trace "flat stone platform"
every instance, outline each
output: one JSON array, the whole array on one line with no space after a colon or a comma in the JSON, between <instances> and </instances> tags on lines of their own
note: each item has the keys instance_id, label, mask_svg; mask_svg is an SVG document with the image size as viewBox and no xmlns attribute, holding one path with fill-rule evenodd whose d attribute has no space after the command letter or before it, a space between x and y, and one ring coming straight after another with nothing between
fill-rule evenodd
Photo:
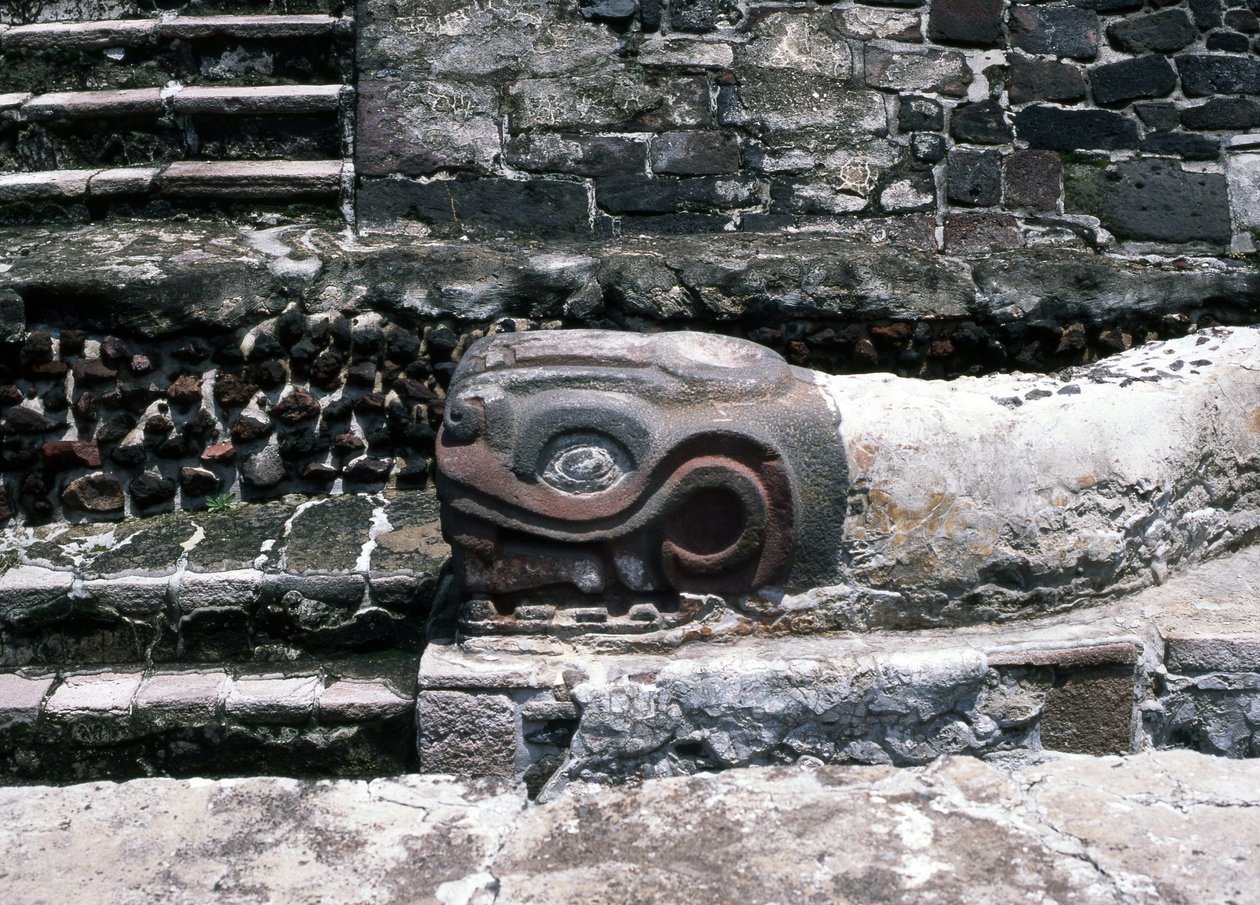
<instances>
[{"instance_id":1,"label":"flat stone platform","mask_svg":"<svg viewBox=\"0 0 1260 905\"><path fill-rule=\"evenodd\" d=\"M482 903L831 902L1254 903L1260 864L1260 762L1227 760L1188 752L1161 752L1124 757L1062 757L1008 773L971 758L949 757L923 768L866 767L764 768L649 781L635 787L574 787L549 805L530 804L522 786L459 782L440 776L312 782L262 777L227 781L146 779L124 783L0 789L0 875L9 905L79 900L86 888L95 902L193 902Z\"/></svg>"}]
</instances>

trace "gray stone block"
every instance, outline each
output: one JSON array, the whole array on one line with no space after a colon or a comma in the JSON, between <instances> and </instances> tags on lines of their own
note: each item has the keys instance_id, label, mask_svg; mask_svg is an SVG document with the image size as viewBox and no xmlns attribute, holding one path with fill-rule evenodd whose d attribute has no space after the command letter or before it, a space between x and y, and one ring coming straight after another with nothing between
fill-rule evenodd
<instances>
[{"instance_id":1,"label":"gray stone block","mask_svg":"<svg viewBox=\"0 0 1260 905\"><path fill-rule=\"evenodd\" d=\"M1178 673L1219 672L1260 672L1260 635L1190 635L1170 634L1166 639L1165 664L1170 671Z\"/></svg>"},{"instance_id":2,"label":"gray stone block","mask_svg":"<svg viewBox=\"0 0 1260 905\"><path fill-rule=\"evenodd\" d=\"M1095 215L1117 238L1155 241L1228 243L1232 235L1230 210L1226 179L1223 175L1184 171L1176 164L1165 160L1148 159L1122 162L1106 169L1074 164L1065 168L1065 203L1068 210Z\"/></svg>"},{"instance_id":3,"label":"gray stone block","mask_svg":"<svg viewBox=\"0 0 1260 905\"><path fill-rule=\"evenodd\" d=\"M392 80L361 80L358 87L356 124L355 167L360 176L425 175L441 170L489 172L501 148L497 117L497 99L493 93L477 85L428 79L421 83Z\"/></svg>"},{"instance_id":4,"label":"gray stone block","mask_svg":"<svg viewBox=\"0 0 1260 905\"><path fill-rule=\"evenodd\" d=\"M54 677L29 678L18 674L6 673L0 675L0 728L18 724L28 724L34 722L39 715L42 702L55 681Z\"/></svg>"},{"instance_id":5,"label":"gray stone block","mask_svg":"<svg viewBox=\"0 0 1260 905\"><path fill-rule=\"evenodd\" d=\"M1094 59L1097 54L1099 38L1099 18L1094 11L1063 3L1053 3L1045 5L1012 5L1010 31L1012 46L1030 53L1046 54L1083 60Z\"/></svg>"},{"instance_id":6,"label":"gray stone block","mask_svg":"<svg viewBox=\"0 0 1260 905\"><path fill-rule=\"evenodd\" d=\"M948 155L948 197L950 201L969 206L993 206L1001 200L1001 157L998 152L955 150Z\"/></svg>"},{"instance_id":7,"label":"gray stone block","mask_svg":"<svg viewBox=\"0 0 1260 905\"><path fill-rule=\"evenodd\" d=\"M262 572L252 569L217 572L185 572L181 577L178 589L178 606L182 612L188 613L203 607L228 607L248 609L256 603L260 595L264 577Z\"/></svg>"},{"instance_id":8,"label":"gray stone block","mask_svg":"<svg viewBox=\"0 0 1260 905\"><path fill-rule=\"evenodd\" d=\"M1254 230L1260 229L1260 153L1250 152L1233 152L1228 155L1226 172L1229 187L1231 208L1236 222L1240 228Z\"/></svg>"},{"instance_id":9,"label":"gray stone block","mask_svg":"<svg viewBox=\"0 0 1260 905\"><path fill-rule=\"evenodd\" d=\"M89 580L83 583L83 590L92 597L100 608L115 610L122 615L132 617L146 617L162 612L167 604L171 581L164 577L124 576L108 579Z\"/></svg>"},{"instance_id":10,"label":"gray stone block","mask_svg":"<svg viewBox=\"0 0 1260 905\"><path fill-rule=\"evenodd\" d=\"M140 687L136 700L136 715L139 720L154 725L200 725L214 721L227 688L228 678L224 670L153 674L146 678Z\"/></svg>"},{"instance_id":11,"label":"gray stone block","mask_svg":"<svg viewBox=\"0 0 1260 905\"><path fill-rule=\"evenodd\" d=\"M141 684L143 672L124 673L105 672L97 674L67 676L57 687L45 705L45 713L52 719L59 722L71 722L84 718L123 722L129 719L133 700Z\"/></svg>"},{"instance_id":12,"label":"gray stone block","mask_svg":"<svg viewBox=\"0 0 1260 905\"><path fill-rule=\"evenodd\" d=\"M940 93L953 97L964 97L973 75L962 53L954 51L945 51L933 48L908 48L903 45L887 45L872 43L865 49L865 83L873 87L903 91L924 91Z\"/></svg>"},{"instance_id":13,"label":"gray stone block","mask_svg":"<svg viewBox=\"0 0 1260 905\"><path fill-rule=\"evenodd\" d=\"M0 618L7 622L21 622L45 619L67 611L69 607L68 595L73 583L73 575L69 572L56 571L34 566L21 566L12 568L0 575Z\"/></svg>"},{"instance_id":14,"label":"gray stone block","mask_svg":"<svg viewBox=\"0 0 1260 905\"><path fill-rule=\"evenodd\" d=\"M233 681L225 701L225 712L229 718L246 723L304 723L313 716L317 697L323 686L318 677L268 677L241 677Z\"/></svg>"},{"instance_id":15,"label":"gray stone block","mask_svg":"<svg viewBox=\"0 0 1260 905\"><path fill-rule=\"evenodd\" d=\"M335 681L320 692L318 700L318 718L321 722L335 723L365 722L391 718L404 714L415 705L413 699L400 693L389 681L381 679L347 679Z\"/></svg>"},{"instance_id":16,"label":"gray stone block","mask_svg":"<svg viewBox=\"0 0 1260 905\"><path fill-rule=\"evenodd\" d=\"M928 28L929 36L942 42L986 47L999 45L1003 39L1002 21L1003 3L999 0L933 0L930 9Z\"/></svg>"},{"instance_id":17,"label":"gray stone block","mask_svg":"<svg viewBox=\"0 0 1260 905\"><path fill-rule=\"evenodd\" d=\"M518 727L516 708L511 699L501 694L432 690L420 691L417 702L417 727L421 768L425 773L445 773L462 776L492 776L510 778L515 775Z\"/></svg>"}]
</instances>

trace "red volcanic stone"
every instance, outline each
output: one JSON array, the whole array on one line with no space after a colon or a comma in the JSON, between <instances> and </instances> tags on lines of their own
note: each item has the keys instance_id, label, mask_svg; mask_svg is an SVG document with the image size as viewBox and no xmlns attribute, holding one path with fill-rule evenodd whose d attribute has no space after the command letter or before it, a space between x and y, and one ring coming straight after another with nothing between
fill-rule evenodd
<instances>
[{"instance_id":1,"label":"red volcanic stone","mask_svg":"<svg viewBox=\"0 0 1260 905\"><path fill-rule=\"evenodd\" d=\"M234 445L230 442L217 443L206 448L201 455L201 461L204 463L227 464L234 461L236 456Z\"/></svg>"},{"instance_id":2,"label":"red volcanic stone","mask_svg":"<svg viewBox=\"0 0 1260 905\"><path fill-rule=\"evenodd\" d=\"M353 433L348 432L338 435L333 441L333 447L335 451L343 455L357 452L366 448L366 441L361 437Z\"/></svg>"},{"instance_id":3,"label":"red volcanic stone","mask_svg":"<svg viewBox=\"0 0 1260 905\"><path fill-rule=\"evenodd\" d=\"M380 483L386 480L394 464L393 460L361 457L348 465L345 470L345 477L347 481L366 483Z\"/></svg>"},{"instance_id":4,"label":"red volcanic stone","mask_svg":"<svg viewBox=\"0 0 1260 905\"><path fill-rule=\"evenodd\" d=\"M167 391L167 398L177 406L184 407L199 403L202 397L200 378L192 374L183 374L176 378L169 387Z\"/></svg>"},{"instance_id":5,"label":"red volcanic stone","mask_svg":"<svg viewBox=\"0 0 1260 905\"><path fill-rule=\"evenodd\" d=\"M84 392L75 400L72 407L76 417L85 421L93 421L97 420L98 414L98 401L94 394L88 392Z\"/></svg>"},{"instance_id":6,"label":"red volcanic stone","mask_svg":"<svg viewBox=\"0 0 1260 905\"><path fill-rule=\"evenodd\" d=\"M233 442L240 444L252 442L271 433L273 429L270 422L249 413L245 413L238 417L231 427L230 433Z\"/></svg>"},{"instance_id":7,"label":"red volcanic stone","mask_svg":"<svg viewBox=\"0 0 1260 905\"><path fill-rule=\"evenodd\" d=\"M859 367L874 368L878 363L878 354L874 345L870 339L866 338L862 338L854 345L853 358L854 364Z\"/></svg>"},{"instance_id":8,"label":"red volcanic stone","mask_svg":"<svg viewBox=\"0 0 1260 905\"><path fill-rule=\"evenodd\" d=\"M428 402L438 401L440 397L429 387L421 381L408 377L402 377L395 381L393 387L400 397L404 399L417 400Z\"/></svg>"},{"instance_id":9,"label":"red volcanic stone","mask_svg":"<svg viewBox=\"0 0 1260 905\"><path fill-rule=\"evenodd\" d=\"M62 330L60 334L60 353L62 358L79 355L83 352L87 335L86 331L78 330Z\"/></svg>"},{"instance_id":10,"label":"red volcanic stone","mask_svg":"<svg viewBox=\"0 0 1260 905\"><path fill-rule=\"evenodd\" d=\"M324 350L316 358L311 367L311 382L319 388L330 391L340 386L342 381L341 372L344 362L338 354L330 350Z\"/></svg>"},{"instance_id":11,"label":"red volcanic stone","mask_svg":"<svg viewBox=\"0 0 1260 905\"><path fill-rule=\"evenodd\" d=\"M385 397L379 393L367 393L355 402L354 409L358 414L380 414L384 412L385 408Z\"/></svg>"},{"instance_id":12,"label":"red volcanic stone","mask_svg":"<svg viewBox=\"0 0 1260 905\"><path fill-rule=\"evenodd\" d=\"M174 422L167 415L156 414L149 417L145 420L143 429L146 434L163 436L169 434L174 428Z\"/></svg>"},{"instance_id":13,"label":"red volcanic stone","mask_svg":"<svg viewBox=\"0 0 1260 905\"><path fill-rule=\"evenodd\" d=\"M79 478L71 482L61 494L61 503L68 508L91 513L104 514L122 512L125 503L123 487L116 477L101 472Z\"/></svg>"},{"instance_id":14,"label":"red volcanic stone","mask_svg":"<svg viewBox=\"0 0 1260 905\"><path fill-rule=\"evenodd\" d=\"M99 359L80 359L74 363L73 370L76 382L84 384L102 383L112 381L116 378L118 372Z\"/></svg>"},{"instance_id":15,"label":"red volcanic stone","mask_svg":"<svg viewBox=\"0 0 1260 905\"><path fill-rule=\"evenodd\" d=\"M93 468L101 466L101 459L97 443L89 441L63 441L46 441L42 447L42 458L45 469L54 472L77 468Z\"/></svg>"},{"instance_id":16,"label":"red volcanic stone","mask_svg":"<svg viewBox=\"0 0 1260 905\"><path fill-rule=\"evenodd\" d=\"M190 467L183 467L180 471L180 484L185 494L192 496L206 496L218 492L221 487L221 481L214 473L204 468Z\"/></svg>"},{"instance_id":17,"label":"red volcanic stone","mask_svg":"<svg viewBox=\"0 0 1260 905\"><path fill-rule=\"evenodd\" d=\"M48 418L36 410L23 406L15 406L8 411L5 423L10 431L20 434L39 434L58 426L57 422Z\"/></svg>"},{"instance_id":18,"label":"red volcanic stone","mask_svg":"<svg viewBox=\"0 0 1260 905\"><path fill-rule=\"evenodd\" d=\"M305 480L320 483L329 483L335 479L339 473L337 468L321 463L311 463L306 466L301 473L301 477Z\"/></svg>"},{"instance_id":19,"label":"red volcanic stone","mask_svg":"<svg viewBox=\"0 0 1260 905\"><path fill-rule=\"evenodd\" d=\"M257 387L230 373L220 373L215 380L213 393L215 401L221 406L227 408L240 408L247 404L257 390Z\"/></svg>"},{"instance_id":20,"label":"red volcanic stone","mask_svg":"<svg viewBox=\"0 0 1260 905\"><path fill-rule=\"evenodd\" d=\"M872 326L869 331L871 337L875 342L890 345L899 345L907 340L911 334L911 327L902 321L884 326Z\"/></svg>"},{"instance_id":21,"label":"red volcanic stone","mask_svg":"<svg viewBox=\"0 0 1260 905\"><path fill-rule=\"evenodd\" d=\"M69 366L63 361L51 361L31 366L27 372L38 378L57 378L62 377L69 371Z\"/></svg>"},{"instance_id":22,"label":"red volcanic stone","mask_svg":"<svg viewBox=\"0 0 1260 905\"><path fill-rule=\"evenodd\" d=\"M303 421L318 417L320 413L320 406L318 400L309 392L300 388L295 388L280 401L269 411L272 417L287 425L295 425Z\"/></svg>"},{"instance_id":23,"label":"red volcanic stone","mask_svg":"<svg viewBox=\"0 0 1260 905\"><path fill-rule=\"evenodd\" d=\"M130 359L132 354L126 342L117 337L107 336L100 342L100 356L112 365L119 365Z\"/></svg>"}]
</instances>

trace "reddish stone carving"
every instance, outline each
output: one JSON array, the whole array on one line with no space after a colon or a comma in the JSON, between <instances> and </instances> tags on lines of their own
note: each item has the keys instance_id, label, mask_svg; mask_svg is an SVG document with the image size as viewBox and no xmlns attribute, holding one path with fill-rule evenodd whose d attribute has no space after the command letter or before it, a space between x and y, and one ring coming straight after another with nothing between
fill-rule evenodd
<instances>
[{"instance_id":1,"label":"reddish stone carving","mask_svg":"<svg viewBox=\"0 0 1260 905\"><path fill-rule=\"evenodd\" d=\"M843 517L846 466L838 434L838 416L829 408L811 372L791 367L776 354L751 342L698 333L638 335L604 331L566 331L502 335L481 340L468 350L454 376L438 445L438 487L443 503L443 527L456 552L456 573L466 593L489 597L501 613L522 601L564 605L576 599L625 608L640 600L676 607L677 592L740 594L768 586L805 586L834 570Z\"/></svg>"}]
</instances>

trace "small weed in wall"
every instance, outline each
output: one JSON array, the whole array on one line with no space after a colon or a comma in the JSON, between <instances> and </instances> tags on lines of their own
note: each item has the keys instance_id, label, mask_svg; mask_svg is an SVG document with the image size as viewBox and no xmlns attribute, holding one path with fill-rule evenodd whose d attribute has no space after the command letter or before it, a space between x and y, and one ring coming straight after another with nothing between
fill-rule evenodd
<instances>
[{"instance_id":1,"label":"small weed in wall","mask_svg":"<svg viewBox=\"0 0 1260 905\"><path fill-rule=\"evenodd\" d=\"M208 511L212 513L220 513L228 511L236 503L231 493L225 492L208 497L206 501Z\"/></svg>"}]
</instances>

